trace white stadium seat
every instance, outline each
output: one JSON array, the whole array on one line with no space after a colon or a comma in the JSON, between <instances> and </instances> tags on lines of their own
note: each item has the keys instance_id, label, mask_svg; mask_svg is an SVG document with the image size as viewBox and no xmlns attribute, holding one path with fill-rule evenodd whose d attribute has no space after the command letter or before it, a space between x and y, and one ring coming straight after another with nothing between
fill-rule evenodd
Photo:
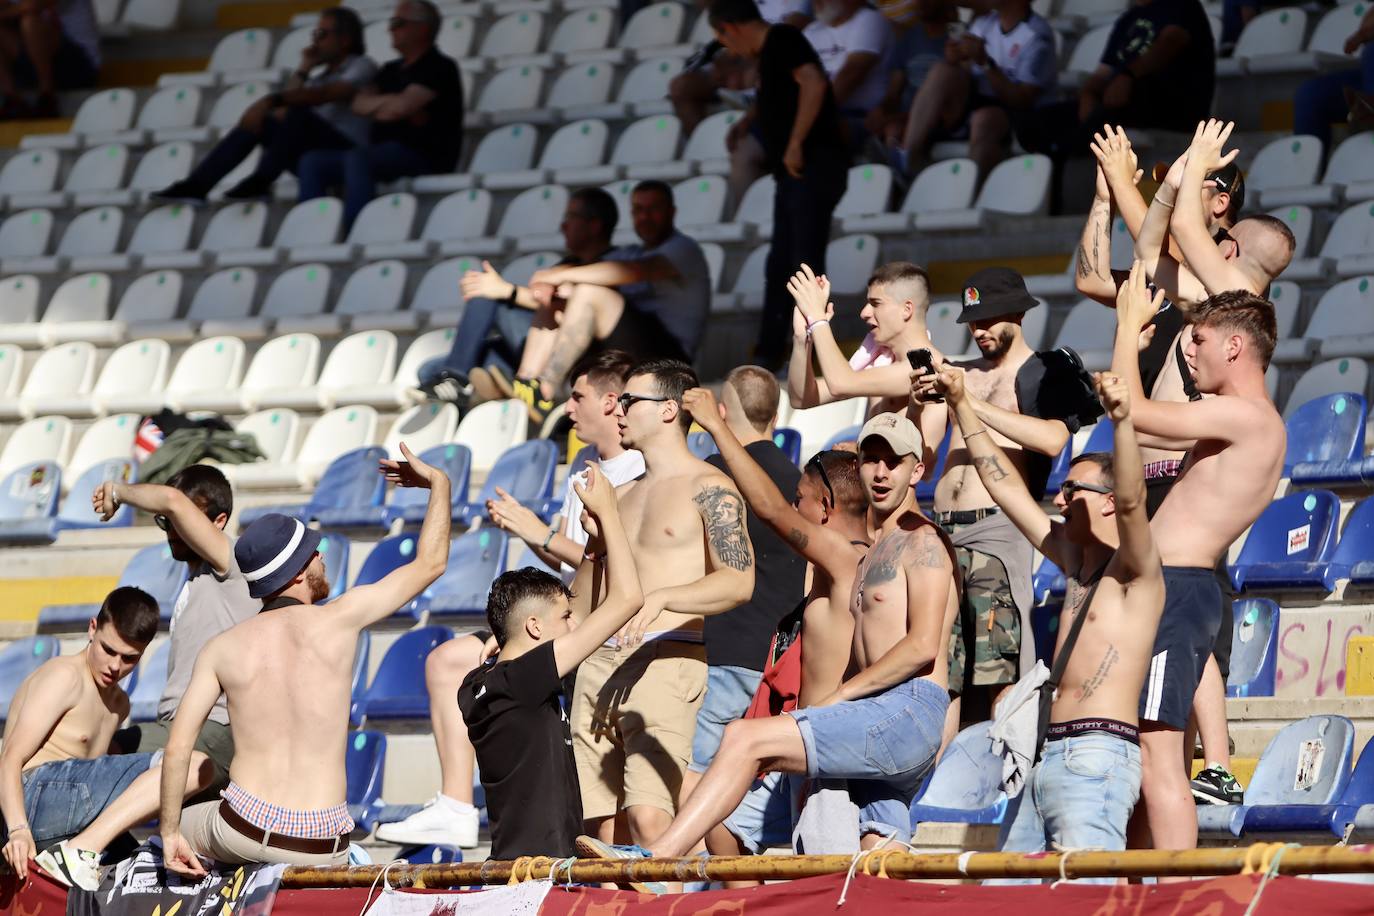
<instances>
[{"instance_id":1,"label":"white stadium seat","mask_svg":"<svg viewBox=\"0 0 1374 916\"><path fill-rule=\"evenodd\" d=\"M454 326L427 332L416 338L407 349L391 378L385 381L373 384L355 383L351 381L345 386L335 390L336 399L342 403L371 405L381 408L393 409L410 405L421 398L415 389L418 384L417 370L428 360L446 355L450 350L455 333Z\"/></svg>"},{"instance_id":2,"label":"white stadium seat","mask_svg":"<svg viewBox=\"0 0 1374 916\"><path fill-rule=\"evenodd\" d=\"M687 163L695 163L702 173L724 174L730 170L729 155L726 145L726 134L742 115L737 111L722 111L711 115L700 122L687 140L680 158Z\"/></svg>"},{"instance_id":3,"label":"white stadium seat","mask_svg":"<svg viewBox=\"0 0 1374 916\"><path fill-rule=\"evenodd\" d=\"M52 202L54 206L69 202L79 207L94 206L110 202L111 193L123 187L129 159L129 148L121 143L109 143L87 149L75 162L66 177L59 199ZM117 203L126 201L113 200Z\"/></svg>"},{"instance_id":4,"label":"white stadium seat","mask_svg":"<svg viewBox=\"0 0 1374 916\"><path fill-rule=\"evenodd\" d=\"M305 264L288 269L277 276L268 289L260 309L255 317L228 321L206 321L201 328L201 334L229 334L249 340L261 340L270 332L285 333L296 331L310 332L309 319L325 312L330 290L331 268L322 264Z\"/></svg>"},{"instance_id":5,"label":"white stadium seat","mask_svg":"<svg viewBox=\"0 0 1374 916\"><path fill-rule=\"evenodd\" d=\"M411 194L397 192L376 197L365 205L354 222L344 243L333 245L294 247L288 253L288 260L293 263L313 261L336 264L355 262L362 246L373 244L385 244L405 242L410 239L417 208L416 198Z\"/></svg>"},{"instance_id":6,"label":"white stadium seat","mask_svg":"<svg viewBox=\"0 0 1374 916\"><path fill-rule=\"evenodd\" d=\"M196 86L169 86L155 92L144 104L139 113L136 125L138 130L150 133L156 141L180 139L179 132L195 128L202 101L202 91Z\"/></svg>"},{"instance_id":7,"label":"white stadium seat","mask_svg":"<svg viewBox=\"0 0 1374 916\"><path fill-rule=\"evenodd\" d=\"M532 54L538 49L544 22L541 13L521 11L508 14L491 24L478 49L478 57L500 60L516 56Z\"/></svg>"},{"instance_id":8,"label":"white stadium seat","mask_svg":"<svg viewBox=\"0 0 1374 916\"><path fill-rule=\"evenodd\" d=\"M461 419L454 441L468 447L472 453L471 467L474 472L486 472L492 468L501 454L510 447L527 440L528 414L523 403L517 400L501 400L482 403L473 408Z\"/></svg>"},{"instance_id":9,"label":"white stadium seat","mask_svg":"<svg viewBox=\"0 0 1374 916\"><path fill-rule=\"evenodd\" d=\"M122 413L109 415L92 423L80 437L66 462L67 477L63 485L70 486L82 472L98 463L113 458L128 458L132 452L140 421L139 414Z\"/></svg>"},{"instance_id":10,"label":"white stadium seat","mask_svg":"<svg viewBox=\"0 0 1374 916\"><path fill-rule=\"evenodd\" d=\"M1291 54L1301 49L1306 30L1307 16L1301 8L1294 6L1265 11L1256 16L1245 25L1238 39L1231 57L1219 59L1216 65L1217 77L1233 77L1248 72L1265 72L1264 58Z\"/></svg>"},{"instance_id":11,"label":"white stadium seat","mask_svg":"<svg viewBox=\"0 0 1374 916\"><path fill-rule=\"evenodd\" d=\"M163 389L166 383L170 359L170 346L166 341L150 339L131 341L118 348L109 356L88 396L65 397L56 393L37 397L28 405L34 414L54 414L66 416L90 416L104 413L106 402L125 394L139 394Z\"/></svg>"},{"instance_id":12,"label":"white stadium seat","mask_svg":"<svg viewBox=\"0 0 1374 916\"><path fill-rule=\"evenodd\" d=\"M543 88L545 73L543 69L528 64L506 68L493 75L482 88L470 116L480 122L498 124L524 119L529 111L538 107Z\"/></svg>"},{"instance_id":13,"label":"white stadium seat","mask_svg":"<svg viewBox=\"0 0 1374 916\"><path fill-rule=\"evenodd\" d=\"M107 274L99 272L73 275L58 286L50 299L41 321L44 343L48 345L70 341L83 341L108 344L118 342L122 337L122 329L110 319L111 281Z\"/></svg>"},{"instance_id":14,"label":"white stadium seat","mask_svg":"<svg viewBox=\"0 0 1374 916\"><path fill-rule=\"evenodd\" d=\"M253 413L243 418L235 427L238 432L252 434L260 451L264 454L267 463L280 464L293 460L299 447L300 431L300 420L295 411L283 408L274 408ZM230 471L238 466L228 466L223 470Z\"/></svg>"},{"instance_id":15,"label":"white stadium seat","mask_svg":"<svg viewBox=\"0 0 1374 916\"><path fill-rule=\"evenodd\" d=\"M831 283L831 294L865 297L867 289L867 281L876 267L880 251L879 241L875 236L859 234L832 239L826 248L826 273Z\"/></svg>"},{"instance_id":16,"label":"white stadium seat","mask_svg":"<svg viewBox=\"0 0 1374 916\"><path fill-rule=\"evenodd\" d=\"M309 384L292 387L276 386L258 402L264 406L279 406L310 410L327 409L341 403L337 396L339 391L354 386L381 385L391 380L395 370L397 345L395 335L385 331L362 331L340 340L328 356L317 380Z\"/></svg>"},{"instance_id":17,"label":"white stadium seat","mask_svg":"<svg viewBox=\"0 0 1374 916\"><path fill-rule=\"evenodd\" d=\"M1250 193L1255 195L1254 204L1272 207L1289 201L1283 192L1288 189L1312 185L1317 179L1323 159L1323 149L1320 139L1309 135L1296 135L1275 140L1265 145L1256 155L1245 175L1248 201Z\"/></svg>"},{"instance_id":18,"label":"white stadium seat","mask_svg":"<svg viewBox=\"0 0 1374 916\"><path fill-rule=\"evenodd\" d=\"M12 343L24 346L40 346L43 342L42 329L37 327L41 287L37 277L30 275L7 276L0 284L0 343Z\"/></svg>"},{"instance_id":19,"label":"white stadium seat","mask_svg":"<svg viewBox=\"0 0 1374 916\"><path fill-rule=\"evenodd\" d=\"M571 120L593 117L621 117L625 114L622 107L609 102L615 70L613 65L603 62L576 63L560 71L552 81L542 107L530 115L531 119L542 124L561 124Z\"/></svg>"},{"instance_id":20,"label":"white stadium seat","mask_svg":"<svg viewBox=\"0 0 1374 916\"><path fill-rule=\"evenodd\" d=\"M1283 415L1286 420L1300 406L1323 395L1348 392L1364 395L1367 389L1369 370L1368 364L1364 359L1342 357L1324 361L1312 366L1303 373L1290 393L1284 406Z\"/></svg>"},{"instance_id":21,"label":"white stadium seat","mask_svg":"<svg viewBox=\"0 0 1374 916\"><path fill-rule=\"evenodd\" d=\"M1342 187L1344 200L1351 202L1374 199L1374 132L1364 132L1347 137L1331 154L1323 180L1324 185L1338 185Z\"/></svg>"},{"instance_id":22,"label":"white stadium seat","mask_svg":"<svg viewBox=\"0 0 1374 916\"><path fill-rule=\"evenodd\" d=\"M35 406L40 404L88 397L95 377L96 353L94 345L86 342L71 342L58 347L53 347L40 353L22 387L18 402L8 400L0 404L0 418L11 419L18 417L31 418L35 416Z\"/></svg>"},{"instance_id":23,"label":"white stadium seat","mask_svg":"<svg viewBox=\"0 0 1374 916\"><path fill-rule=\"evenodd\" d=\"M731 242L746 241L756 236L768 238L771 234L776 182L772 175L763 175L754 181L747 189L736 207L733 220L696 228L694 236L698 241Z\"/></svg>"},{"instance_id":24,"label":"white stadium seat","mask_svg":"<svg viewBox=\"0 0 1374 916\"><path fill-rule=\"evenodd\" d=\"M1374 273L1374 219L1374 203L1366 201L1355 204L1343 211L1330 228L1317 257L1301 259L1295 257L1283 274L1285 278L1299 281L1324 279L1332 272L1341 277L1359 276Z\"/></svg>"},{"instance_id":25,"label":"white stadium seat","mask_svg":"<svg viewBox=\"0 0 1374 916\"><path fill-rule=\"evenodd\" d=\"M884 213L887 209L892 187L892 171L887 165L862 164L850 167L848 174L847 189L836 206L833 215L835 219L842 219L846 217Z\"/></svg>"},{"instance_id":26,"label":"white stadium seat","mask_svg":"<svg viewBox=\"0 0 1374 916\"><path fill-rule=\"evenodd\" d=\"M150 391L110 397L105 408L112 412L129 412L147 415L156 413L165 405L177 410L181 399L188 396L237 388L242 380L246 351L243 341L229 336L200 338L183 352L174 369L163 392Z\"/></svg>"},{"instance_id":27,"label":"white stadium seat","mask_svg":"<svg viewBox=\"0 0 1374 916\"><path fill-rule=\"evenodd\" d=\"M153 31L166 31L175 27L179 19L181 0L127 0L121 19L121 24L129 28Z\"/></svg>"},{"instance_id":28,"label":"white stadium seat","mask_svg":"<svg viewBox=\"0 0 1374 916\"><path fill-rule=\"evenodd\" d=\"M560 169L554 172L555 182L571 185L600 184L626 176L637 179L652 178L676 178L683 177L674 162L681 134L680 121L673 115L657 115L638 120L627 126L615 143L608 165L583 168Z\"/></svg>"},{"instance_id":29,"label":"white stadium seat","mask_svg":"<svg viewBox=\"0 0 1374 916\"><path fill-rule=\"evenodd\" d=\"M1280 343L1294 334L1296 320L1301 301L1301 290L1297 283L1290 281L1276 281L1270 284L1269 298L1275 309L1277 332L1277 339Z\"/></svg>"},{"instance_id":30,"label":"white stadium seat","mask_svg":"<svg viewBox=\"0 0 1374 916\"><path fill-rule=\"evenodd\" d=\"M131 329L169 322L176 319L183 288L183 277L179 272L167 270L151 272L137 278L125 289L111 319L122 326L126 335L131 338L143 336L137 333L130 333Z\"/></svg>"},{"instance_id":31,"label":"white stadium seat","mask_svg":"<svg viewBox=\"0 0 1374 916\"><path fill-rule=\"evenodd\" d=\"M124 221L124 212L120 207L104 206L84 211L69 223L58 245L50 270L56 270L64 263L64 259L75 259L106 256L114 253L117 249ZM70 267L82 269L74 262Z\"/></svg>"},{"instance_id":32,"label":"white stadium seat","mask_svg":"<svg viewBox=\"0 0 1374 916\"><path fill-rule=\"evenodd\" d=\"M11 433L0 455L0 478L19 467L38 461L54 461L60 464L65 463L72 439L72 422L64 416L52 416L32 419L21 424Z\"/></svg>"},{"instance_id":33,"label":"white stadium seat","mask_svg":"<svg viewBox=\"0 0 1374 916\"><path fill-rule=\"evenodd\" d=\"M383 440L383 446L393 458L402 458L398 445L404 441L412 453L419 454L429 448L449 442L454 438L458 420L458 412L455 405L448 403L430 402L411 407L396 418Z\"/></svg>"},{"instance_id":34,"label":"white stadium seat","mask_svg":"<svg viewBox=\"0 0 1374 916\"><path fill-rule=\"evenodd\" d=\"M546 45L548 55L555 60L578 61L579 53L588 52L593 57L607 49L611 43L611 38L619 14L613 7L604 6L569 11L556 26Z\"/></svg>"},{"instance_id":35,"label":"white stadium seat","mask_svg":"<svg viewBox=\"0 0 1374 916\"><path fill-rule=\"evenodd\" d=\"M481 269L482 260L474 256L458 256L439 261L428 268L416 288L410 303L410 312L428 316L427 323L431 326L438 324L447 327L455 327L461 316L464 303L460 288L461 278L467 271Z\"/></svg>"},{"instance_id":36,"label":"white stadium seat","mask_svg":"<svg viewBox=\"0 0 1374 916\"><path fill-rule=\"evenodd\" d=\"M863 422L866 414L867 405L865 398L849 398L810 408L793 410L788 420L789 426L799 432L802 438L802 457L806 459L818 452L832 436L840 431Z\"/></svg>"},{"instance_id":37,"label":"white stadium seat","mask_svg":"<svg viewBox=\"0 0 1374 916\"><path fill-rule=\"evenodd\" d=\"M53 213L49 210L41 208L11 213L0 225L0 268L6 273L11 273L18 269L15 260L37 258L46 254L51 238L53 223Z\"/></svg>"},{"instance_id":38,"label":"white stadium seat","mask_svg":"<svg viewBox=\"0 0 1374 916\"><path fill-rule=\"evenodd\" d=\"M1074 83L1080 82L1095 70L1099 64L1114 25L1109 23L1094 28L1080 36L1066 64L1061 78Z\"/></svg>"},{"instance_id":39,"label":"white stadium seat","mask_svg":"<svg viewBox=\"0 0 1374 916\"><path fill-rule=\"evenodd\" d=\"M705 243L700 246L707 263L710 280L710 289L713 293L720 289L720 285L723 278L725 255L723 248L719 245L714 243Z\"/></svg>"},{"instance_id":40,"label":"white stadium seat","mask_svg":"<svg viewBox=\"0 0 1374 916\"><path fill-rule=\"evenodd\" d=\"M975 230L985 225L989 214L993 212L1017 215L1044 215L1048 209L1051 169L1051 163L1048 157L1041 154L1024 154L1011 157L997 165L988 176L972 209L922 214L917 220L917 227L924 231Z\"/></svg>"},{"instance_id":41,"label":"white stadium seat","mask_svg":"<svg viewBox=\"0 0 1374 916\"><path fill-rule=\"evenodd\" d=\"M183 342L195 339L200 325L207 320L231 320L247 318L251 312L256 293L258 278L254 269L234 267L218 271L202 281L193 296L184 319L165 322L154 322L129 328L129 332L144 336L154 336L174 341Z\"/></svg>"},{"instance_id":42,"label":"white stadium seat","mask_svg":"<svg viewBox=\"0 0 1374 916\"><path fill-rule=\"evenodd\" d=\"M514 123L486 131L479 141L465 172L442 175L417 176L410 185L416 194L442 194L473 188L489 173L527 169L533 164L538 137L538 129L531 123Z\"/></svg>"},{"instance_id":43,"label":"white stadium seat","mask_svg":"<svg viewBox=\"0 0 1374 916\"><path fill-rule=\"evenodd\" d=\"M320 417L307 432L295 460L283 463L261 462L237 466L234 476L235 487L263 489L308 487L315 483L331 461L347 451L373 444L376 436L377 414L372 408L359 405L338 408Z\"/></svg>"},{"instance_id":44,"label":"white stadium seat","mask_svg":"<svg viewBox=\"0 0 1374 916\"><path fill-rule=\"evenodd\" d=\"M929 307L927 315L927 329L933 343L938 350L948 358L954 357L970 353L973 349L968 326L957 321L961 308L960 303L953 301L933 302Z\"/></svg>"},{"instance_id":45,"label":"white stadium seat","mask_svg":"<svg viewBox=\"0 0 1374 916\"><path fill-rule=\"evenodd\" d=\"M23 376L24 357L22 349L15 343L0 344L0 398L11 399L17 397Z\"/></svg>"},{"instance_id":46,"label":"white stadium seat","mask_svg":"<svg viewBox=\"0 0 1374 916\"><path fill-rule=\"evenodd\" d=\"M45 194L52 191L56 184L61 158L55 150L38 149L26 151L15 151L0 169L0 191L10 202L11 207L15 206L13 199L15 195Z\"/></svg>"},{"instance_id":47,"label":"white stadium seat","mask_svg":"<svg viewBox=\"0 0 1374 916\"><path fill-rule=\"evenodd\" d=\"M1345 280L1329 288L1322 296L1312 314L1303 336L1305 340L1319 343L1319 353L1322 358L1353 356L1364 358L1374 357L1374 277L1364 276ZM1292 341L1280 341L1282 346ZM1309 351L1308 357L1317 355Z\"/></svg>"},{"instance_id":48,"label":"white stadium seat","mask_svg":"<svg viewBox=\"0 0 1374 916\"><path fill-rule=\"evenodd\" d=\"M755 311L761 308L765 284L765 274L769 245L763 244L753 249L747 256L736 275L730 292L716 295L712 301L712 311L721 312L739 309Z\"/></svg>"},{"instance_id":49,"label":"white stadium seat","mask_svg":"<svg viewBox=\"0 0 1374 916\"><path fill-rule=\"evenodd\" d=\"M311 334L295 333L271 339L261 345L249 365L240 385L232 389L201 391L184 395L178 400L182 410L207 410L219 413L240 413L253 410L264 403L274 407L273 394L280 389L297 389L314 385L318 373L321 346L318 338Z\"/></svg>"},{"instance_id":50,"label":"white stadium seat","mask_svg":"<svg viewBox=\"0 0 1374 916\"><path fill-rule=\"evenodd\" d=\"M405 309L404 294L409 273L404 263L398 260L385 260L364 265L351 273L339 294L332 316L336 322L335 334L342 332L343 323L346 318L352 330L388 330L394 332L414 332L424 317Z\"/></svg>"},{"instance_id":51,"label":"white stadium seat","mask_svg":"<svg viewBox=\"0 0 1374 916\"><path fill-rule=\"evenodd\" d=\"M267 67L272 47L272 33L269 29L250 28L232 32L224 36L217 44L204 71L166 74L159 79L159 86L186 84L201 86L215 86L222 79L230 79L246 71L258 71Z\"/></svg>"},{"instance_id":52,"label":"white stadium seat","mask_svg":"<svg viewBox=\"0 0 1374 916\"><path fill-rule=\"evenodd\" d=\"M904 233L918 225L922 214L969 209L972 203L977 179L977 168L971 159L957 158L930 164L918 174L908 190L899 210L895 212L870 211L869 215L847 215L840 220L844 232L864 232L882 235Z\"/></svg>"},{"instance_id":53,"label":"white stadium seat","mask_svg":"<svg viewBox=\"0 0 1374 916\"><path fill-rule=\"evenodd\" d=\"M1116 312L1093 299L1082 299L1066 316L1054 344L1055 348L1068 347L1078 352L1087 368L1094 371L1107 369L1110 365L1116 328ZM1035 311L1045 311L1043 307Z\"/></svg>"},{"instance_id":54,"label":"white stadium seat","mask_svg":"<svg viewBox=\"0 0 1374 916\"><path fill-rule=\"evenodd\" d=\"M521 285L526 285L536 271L552 266L560 259L560 255L553 251L544 251L523 255L509 262L499 271L503 278L512 284Z\"/></svg>"},{"instance_id":55,"label":"white stadium seat","mask_svg":"<svg viewBox=\"0 0 1374 916\"><path fill-rule=\"evenodd\" d=\"M270 247L223 251L217 253L216 262L219 266L245 265L250 266L271 266L279 261L285 250L296 248L310 248L332 245L337 240L342 223L342 202L336 198L325 197L301 202L292 207L283 220Z\"/></svg>"},{"instance_id":56,"label":"white stadium seat","mask_svg":"<svg viewBox=\"0 0 1374 916\"><path fill-rule=\"evenodd\" d=\"M453 192L442 199L431 210L418 239L410 241L375 243L365 246L362 253L369 258L388 258L421 259L437 254L450 254L459 250L466 252L474 250L478 253L498 253L504 249L501 239L488 237L487 232L492 206L492 194L485 189L473 189Z\"/></svg>"},{"instance_id":57,"label":"white stadium seat","mask_svg":"<svg viewBox=\"0 0 1374 916\"><path fill-rule=\"evenodd\" d=\"M1305 50L1268 54L1250 59L1246 64L1247 72L1259 74L1278 73L1308 73L1340 68L1356 62L1352 56L1345 53L1344 46L1346 38L1358 30L1366 5L1361 2L1345 2L1333 7L1323 15L1314 29Z\"/></svg>"},{"instance_id":58,"label":"white stadium seat","mask_svg":"<svg viewBox=\"0 0 1374 916\"><path fill-rule=\"evenodd\" d=\"M531 250L537 248L563 248L564 241L555 221L560 220L569 198L569 191L561 185L544 185L523 191L507 204L495 233L498 238L509 240L523 250Z\"/></svg>"},{"instance_id":59,"label":"white stadium seat","mask_svg":"<svg viewBox=\"0 0 1374 916\"><path fill-rule=\"evenodd\" d=\"M1314 214L1309 206L1295 204L1271 210L1269 215L1283 221L1293 234L1295 243L1293 259L1305 258L1309 252L1313 228Z\"/></svg>"},{"instance_id":60,"label":"white stadium seat","mask_svg":"<svg viewBox=\"0 0 1374 916\"><path fill-rule=\"evenodd\" d=\"M474 20L466 15L457 14L445 16L442 22L437 39L438 48L442 53L459 62L470 55L477 29Z\"/></svg>"},{"instance_id":61,"label":"white stadium seat","mask_svg":"<svg viewBox=\"0 0 1374 916\"><path fill-rule=\"evenodd\" d=\"M487 172L483 178L483 187L493 189L519 189L533 187L548 182L556 169L583 168L599 165L605 152L609 131L606 122L598 119L584 119L564 125L556 130L545 144L536 167L532 169Z\"/></svg>"},{"instance_id":62,"label":"white stadium seat","mask_svg":"<svg viewBox=\"0 0 1374 916\"><path fill-rule=\"evenodd\" d=\"M142 265L147 268L170 268L193 269L204 266L215 252L228 251L241 251L256 248L261 245L266 226L269 207L261 201L231 203L216 207L197 245L186 250L151 253L144 254Z\"/></svg>"},{"instance_id":63,"label":"white stadium seat","mask_svg":"<svg viewBox=\"0 0 1374 916\"><path fill-rule=\"evenodd\" d=\"M675 224L680 227L691 227L716 224L722 220L728 195L728 183L724 177L715 175L703 175L679 182L673 188L674 203L676 208Z\"/></svg>"},{"instance_id":64,"label":"white stadium seat","mask_svg":"<svg viewBox=\"0 0 1374 916\"><path fill-rule=\"evenodd\" d=\"M21 142L21 149L43 148L68 149L78 149L86 140L87 136L100 136L127 130L133 122L136 95L131 89L109 89L92 94L81 103L69 131L62 134L32 134L25 136Z\"/></svg>"}]
</instances>

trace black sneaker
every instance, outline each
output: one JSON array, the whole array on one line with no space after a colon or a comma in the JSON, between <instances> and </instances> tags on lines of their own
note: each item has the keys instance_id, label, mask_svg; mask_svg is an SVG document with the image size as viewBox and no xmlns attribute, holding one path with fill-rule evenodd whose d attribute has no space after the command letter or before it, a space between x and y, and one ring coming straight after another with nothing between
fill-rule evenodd
<instances>
[{"instance_id":1,"label":"black sneaker","mask_svg":"<svg viewBox=\"0 0 1374 916\"><path fill-rule=\"evenodd\" d=\"M187 180L180 180L160 190L151 192L149 196L151 199L160 201L198 205L205 203L206 195L205 190Z\"/></svg>"},{"instance_id":2,"label":"black sneaker","mask_svg":"<svg viewBox=\"0 0 1374 916\"><path fill-rule=\"evenodd\" d=\"M427 385L421 384L418 389L427 399L455 403L465 403L472 396L473 388L466 375L455 371L446 369L441 371L433 382Z\"/></svg>"},{"instance_id":3,"label":"black sneaker","mask_svg":"<svg viewBox=\"0 0 1374 916\"><path fill-rule=\"evenodd\" d=\"M1236 778L1225 768L1215 763L1203 769L1191 783L1191 791L1197 804L1220 805L1242 804L1243 800L1243 788Z\"/></svg>"},{"instance_id":4,"label":"black sneaker","mask_svg":"<svg viewBox=\"0 0 1374 916\"><path fill-rule=\"evenodd\" d=\"M240 201L250 201L270 199L272 195L272 189L271 182L265 181L254 175L250 175L236 185L225 192L224 197L229 200Z\"/></svg>"}]
</instances>

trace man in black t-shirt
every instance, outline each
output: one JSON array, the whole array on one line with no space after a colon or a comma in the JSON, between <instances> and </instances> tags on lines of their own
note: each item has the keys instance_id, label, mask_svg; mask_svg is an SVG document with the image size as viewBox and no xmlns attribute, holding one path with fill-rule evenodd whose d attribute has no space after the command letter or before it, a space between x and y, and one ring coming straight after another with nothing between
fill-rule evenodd
<instances>
[{"instance_id":1,"label":"man in black t-shirt","mask_svg":"<svg viewBox=\"0 0 1374 916\"><path fill-rule=\"evenodd\" d=\"M456 63L436 49L435 40L443 18L430 0L401 0L389 22L393 46L400 56L382 67L372 88L359 92L353 100L353 113L372 119L370 142L347 150L316 150L300 158L300 201L323 196L331 186L344 186L344 224L346 232L360 211L374 196L377 183L415 175L450 171L456 166L461 146L464 106L461 77Z\"/></svg>"},{"instance_id":2,"label":"man in black t-shirt","mask_svg":"<svg viewBox=\"0 0 1374 916\"><path fill-rule=\"evenodd\" d=\"M753 130L763 146L766 164L776 179L771 246L767 261L763 316L755 352L756 361L775 369L784 358L792 305L786 282L800 263L811 264L819 275L823 272L833 210L846 189L849 157L832 88L815 50L799 30L787 24L768 25L761 17L753 0L715 0L707 14L718 41L734 54L758 60L759 80L757 99L747 115L733 126L727 141L732 146L748 132Z\"/></svg>"},{"instance_id":3,"label":"man in black t-shirt","mask_svg":"<svg viewBox=\"0 0 1374 916\"><path fill-rule=\"evenodd\" d=\"M458 701L476 754L491 823L493 858L503 860L539 855L559 857L574 855L574 840L582 828L581 800L561 680L622 627L643 606L643 596L613 488L594 463L586 466L587 484L574 487L585 508L583 523L592 536L571 594L558 577L530 567L502 574L492 585L487 604L488 624L501 649L494 662L471 671L459 688Z\"/></svg>"}]
</instances>

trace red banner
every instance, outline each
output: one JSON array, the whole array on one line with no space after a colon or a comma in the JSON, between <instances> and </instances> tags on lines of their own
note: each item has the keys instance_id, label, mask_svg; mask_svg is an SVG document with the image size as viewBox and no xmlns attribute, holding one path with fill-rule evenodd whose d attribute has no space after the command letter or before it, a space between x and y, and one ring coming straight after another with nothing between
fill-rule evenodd
<instances>
[{"instance_id":1,"label":"red banner","mask_svg":"<svg viewBox=\"0 0 1374 916\"><path fill-rule=\"evenodd\" d=\"M990 912L1014 912L1019 916L1243 916L1258 892L1261 898L1253 913L1265 916L1286 916L1301 912L1320 912L1324 916L1368 915L1374 907L1369 886L1283 877L1271 878L1261 889L1259 876L1236 876L1165 885L988 887L921 884L859 875L850 882L843 911L859 914L882 912L876 907L920 907L923 914L986 914ZM587 888L557 888L546 898L540 916L619 916L632 911L636 916L792 916L811 913L833 916L845 880L843 874L784 882L744 891L716 891L660 897ZM361 889L319 890L280 890L276 896L275 916L314 916L321 913L359 913L378 894ZM19 916L65 916L66 898L64 889L41 875L18 887L12 875L0 882L0 914ZM451 892L406 891L410 893L452 896ZM451 907L438 907L440 912L452 912Z\"/></svg>"}]
</instances>

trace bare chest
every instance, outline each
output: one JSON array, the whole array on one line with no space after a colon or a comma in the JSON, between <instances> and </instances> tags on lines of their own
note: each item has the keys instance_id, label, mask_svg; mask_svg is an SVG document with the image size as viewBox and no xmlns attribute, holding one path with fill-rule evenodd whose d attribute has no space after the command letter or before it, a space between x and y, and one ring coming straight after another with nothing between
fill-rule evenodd
<instances>
[{"instance_id":1,"label":"bare chest","mask_svg":"<svg viewBox=\"0 0 1374 916\"><path fill-rule=\"evenodd\" d=\"M857 619L869 614L884 612L891 608L906 608L907 588L901 564L905 543L909 536L903 533L886 537L868 553L860 563L856 577L850 609Z\"/></svg>"},{"instance_id":2,"label":"bare chest","mask_svg":"<svg viewBox=\"0 0 1374 916\"><path fill-rule=\"evenodd\" d=\"M671 550L700 545L702 536L701 518L684 485L667 482L647 485L641 482L624 494L620 500L621 515L630 541L636 552Z\"/></svg>"},{"instance_id":3,"label":"bare chest","mask_svg":"<svg viewBox=\"0 0 1374 916\"><path fill-rule=\"evenodd\" d=\"M1000 368L993 370L969 370L965 376L965 385L967 390L979 399L1003 409L1019 411L1019 406L1015 388L1015 371Z\"/></svg>"}]
</instances>

